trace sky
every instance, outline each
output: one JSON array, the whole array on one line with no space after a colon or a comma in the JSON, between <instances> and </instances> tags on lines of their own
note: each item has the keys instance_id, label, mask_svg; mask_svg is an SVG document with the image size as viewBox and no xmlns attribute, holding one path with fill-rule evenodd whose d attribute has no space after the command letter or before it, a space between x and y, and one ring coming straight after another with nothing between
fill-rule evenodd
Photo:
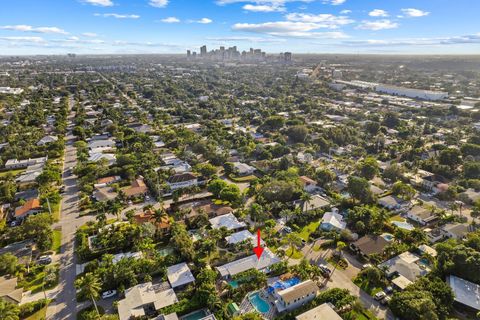
<instances>
[{"instance_id":1,"label":"sky","mask_svg":"<svg viewBox=\"0 0 480 320\"><path fill-rule=\"evenodd\" d=\"M480 54L480 1L476 0L0 0L0 55L64 54L69 53L85 54L156 53L184 53L187 49L199 52L199 46L206 44L209 50L223 46L236 46L241 50L247 50L251 47L262 49L268 53L290 52L298 53L412 54Z\"/></svg>"}]
</instances>

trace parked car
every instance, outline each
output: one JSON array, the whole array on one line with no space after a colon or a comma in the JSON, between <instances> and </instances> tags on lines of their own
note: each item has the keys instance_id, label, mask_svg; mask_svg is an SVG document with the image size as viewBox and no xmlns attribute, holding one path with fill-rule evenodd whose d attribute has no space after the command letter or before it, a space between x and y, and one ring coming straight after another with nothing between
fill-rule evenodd
<instances>
[{"instance_id":1,"label":"parked car","mask_svg":"<svg viewBox=\"0 0 480 320\"><path fill-rule=\"evenodd\" d=\"M388 304L391 300L392 298L389 296L387 296L379 302L383 305L388 305Z\"/></svg>"},{"instance_id":2,"label":"parked car","mask_svg":"<svg viewBox=\"0 0 480 320\"><path fill-rule=\"evenodd\" d=\"M149 201L150 200L150 196L146 195L145 197L145 201Z\"/></svg>"},{"instance_id":3,"label":"parked car","mask_svg":"<svg viewBox=\"0 0 480 320\"><path fill-rule=\"evenodd\" d=\"M369 268L373 267L372 266L372 264L366 264L362 265L362 269L361 267L362 270Z\"/></svg>"},{"instance_id":4,"label":"parked car","mask_svg":"<svg viewBox=\"0 0 480 320\"><path fill-rule=\"evenodd\" d=\"M101 296L103 300L104 299L107 299L112 297L116 295L117 293L117 291L115 290L108 290L110 291L103 292Z\"/></svg>"},{"instance_id":5,"label":"parked car","mask_svg":"<svg viewBox=\"0 0 480 320\"><path fill-rule=\"evenodd\" d=\"M384 291L386 294L390 294L393 293L393 287L391 286L387 286Z\"/></svg>"},{"instance_id":6,"label":"parked car","mask_svg":"<svg viewBox=\"0 0 480 320\"><path fill-rule=\"evenodd\" d=\"M320 264L319 267L322 272L324 276L329 276L331 273L332 272L330 268L327 268L329 267L323 264Z\"/></svg>"},{"instance_id":7,"label":"parked car","mask_svg":"<svg viewBox=\"0 0 480 320\"><path fill-rule=\"evenodd\" d=\"M285 233L292 233L292 229L290 227L286 226L284 227L283 227L282 231Z\"/></svg>"},{"instance_id":8,"label":"parked car","mask_svg":"<svg viewBox=\"0 0 480 320\"><path fill-rule=\"evenodd\" d=\"M382 291L381 291L377 293L376 293L374 297L375 300L379 301L383 300L386 296L386 293Z\"/></svg>"},{"instance_id":9,"label":"parked car","mask_svg":"<svg viewBox=\"0 0 480 320\"><path fill-rule=\"evenodd\" d=\"M51 263L52 263L52 259L51 256L45 255L46 256L41 256L37 259L37 263L43 265L47 265Z\"/></svg>"},{"instance_id":10,"label":"parked car","mask_svg":"<svg viewBox=\"0 0 480 320\"><path fill-rule=\"evenodd\" d=\"M16 220L15 220L10 223L10 227L15 227L20 225L20 222Z\"/></svg>"}]
</instances>

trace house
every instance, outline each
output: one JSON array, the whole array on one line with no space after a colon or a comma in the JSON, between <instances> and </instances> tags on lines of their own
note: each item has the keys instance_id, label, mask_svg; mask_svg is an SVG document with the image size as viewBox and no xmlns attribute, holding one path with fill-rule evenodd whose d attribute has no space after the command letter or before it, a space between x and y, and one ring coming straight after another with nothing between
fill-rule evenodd
<instances>
[{"instance_id":1,"label":"house","mask_svg":"<svg viewBox=\"0 0 480 320\"><path fill-rule=\"evenodd\" d=\"M413 283L412 281L402 275L398 275L398 276L391 280L392 285L397 289L401 291L405 290L409 285Z\"/></svg>"},{"instance_id":2,"label":"house","mask_svg":"<svg viewBox=\"0 0 480 320\"><path fill-rule=\"evenodd\" d=\"M14 196L14 201L18 201L21 199L25 200L26 201L33 198L37 198L38 196L38 190L36 189L28 189L26 190L17 192Z\"/></svg>"},{"instance_id":3,"label":"house","mask_svg":"<svg viewBox=\"0 0 480 320\"><path fill-rule=\"evenodd\" d=\"M303 186L304 191L308 192L309 193L313 193L321 191L321 188L317 186L317 182L314 180L306 176L300 176L300 182Z\"/></svg>"},{"instance_id":4,"label":"house","mask_svg":"<svg viewBox=\"0 0 480 320\"><path fill-rule=\"evenodd\" d=\"M116 163L116 158L115 154L105 153L98 153L94 152L96 153L90 153L90 155L88 159L89 162L98 162L102 160L106 160L108 164L108 165L112 165Z\"/></svg>"},{"instance_id":5,"label":"house","mask_svg":"<svg viewBox=\"0 0 480 320\"><path fill-rule=\"evenodd\" d=\"M94 185L94 187L104 187L120 181L121 181L121 177L119 176L106 176L108 177L99 178Z\"/></svg>"},{"instance_id":6,"label":"house","mask_svg":"<svg viewBox=\"0 0 480 320\"><path fill-rule=\"evenodd\" d=\"M23 219L32 214L36 214L42 211L43 211L43 209L38 198L34 198L27 201L26 201L24 205L16 208L15 211L14 215L15 219L19 220Z\"/></svg>"},{"instance_id":7,"label":"house","mask_svg":"<svg viewBox=\"0 0 480 320\"><path fill-rule=\"evenodd\" d=\"M346 222L343 221L343 217L342 215L338 213L338 209L337 208L333 208L331 212L326 212L322 218L322 221L320 225L320 228L325 231L340 231L345 229L346 227Z\"/></svg>"},{"instance_id":8,"label":"house","mask_svg":"<svg viewBox=\"0 0 480 320\"><path fill-rule=\"evenodd\" d=\"M369 256L373 254L382 254L384 249L389 243L384 237L378 236L366 235L350 245L351 249L364 257L368 259Z\"/></svg>"},{"instance_id":9,"label":"house","mask_svg":"<svg viewBox=\"0 0 480 320\"><path fill-rule=\"evenodd\" d=\"M7 170L18 169L24 169L30 166L41 164L45 164L47 160L47 157L42 157L38 158L28 159L24 160L10 159L5 163L5 167Z\"/></svg>"},{"instance_id":10,"label":"house","mask_svg":"<svg viewBox=\"0 0 480 320\"><path fill-rule=\"evenodd\" d=\"M402 276L413 282L418 278L427 274L431 270L426 265L421 263L419 256L407 251L384 262L379 265L379 269L384 270L387 277L390 278L401 275Z\"/></svg>"},{"instance_id":11,"label":"house","mask_svg":"<svg viewBox=\"0 0 480 320\"><path fill-rule=\"evenodd\" d=\"M383 207L391 211L404 210L408 208L411 202L405 201L397 197L390 195L387 196L385 196L378 199L378 204Z\"/></svg>"},{"instance_id":12,"label":"house","mask_svg":"<svg viewBox=\"0 0 480 320\"><path fill-rule=\"evenodd\" d=\"M425 226L432 223L438 219L437 215L434 212L434 210L429 209L422 206L416 205L409 209L406 214L407 218L420 224L423 226Z\"/></svg>"},{"instance_id":13,"label":"house","mask_svg":"<svg viewBox=\"0 0 480 320\"><path fill-rule=\"evenodd\" d=\"M424 229L425 232L427 236L427 238L430 243L434 243L439 241L445 238L445 234L442 228L438 227L436 228L432 228L434 229L428 228Z\"/></svg>"},{"instance_id":14,"label":"house","mask_svg":"<svg viewBox=\"0 0 480 320\"><path fill-rule=\"evenodd\" d=\"M198 185L198 180L197 176L192 173L187 172L185 173L175 174L169 177L167 181L167 185L168 185L171 191L177 190L178 189L196 186Z\"/></svg>"},{"instance_id":15,"label":"house","mask_svg":"<svg viewBox=\"0 0 480 320\"><path fill-rule=\"evenodd\" d=\"M223 227L224 227L228 230L238 230L242 229L246 227L246 223L238 221L238 219L232 214L234 213L229 213L227 214L209 219L209 221L213 229L219 229Z\"/></svg>"},{"instance_id":16,"label":"house","mask_svg":"<svg viewBox=\"0 0 480 320\"><path fill-rule=\"evenodd\" d=\"M13 277L14 278L10 278L3 276L4 277L0 277L0 299L12 303L18 306L21 302L23 294L23 288L16 288L17 286L17 278Z\"/></svg>"},{"instance_id":17,"label":"house","mask_svg":"<svg viewBox=\"0 0 480 320\"><path fill-rule=\"evenodd\" d=\"M56 136L48 135L44 137L37 142L37 146L43 146L50 143L58 141L58 137Z\"/></svg>"},{"instance_id":18,"label":"house","mask_svg":"<svg viewBox=\"0 0 480 320\"><path fill-rule=\"evenodd\" d=\"M325 198L319 195L313 195L310 201L295 201L296 208L300 206L302 208L302 212L307 212L319 209L323 209L328 207L330 206L330 202Z\"/></svg>"},{"instance_id":19,"label":"house","mask_svg":"<svg viewBox=\"0 0 480 320\"><path fill-rule=\"evenodd\" d=\"M319 290L318 286L311 280L309 279L286 289L275 293L276 298L275 305L279 313L286 311L287 312L295 309L310 302L316 297Z\"/></svg>"},{"instance_id":20,"label":"house","mask_svg":"<svg viewBox=\"0 0 480 320\"><path fill-rule=\"evenodd\" d=\"M119 320L129 320L133 317L138 317L155 314L156 311L168 306L172 305L178 302L177 297L173 289L165 289L163 284L152 284L152 282L148 282L146 283L140 284L130 288L125 291L125 298L119 301L118 302L118 307Z\"/></svg>"},{"instance_id":21,"label":"house","mask_svg":"<svg viewBox=\"0 0 480 320\"><path fill-rule=\"evenodd\" d=\"M444 236L451 239L462 240L466 238L467 234L475 230L474 229L471 225L470 225L466 223L460 224L448 223L450 224L447 224L442 228Z\"/></svg>"},{"instance_id":22,"label":"house","mask_svg":"<svg viewBox=\"0 0 480 320\"><path fill-rule=\"evenodd\" d=\"M96 201L100 202L104 202L110 200L112 200L116 198L118 194L111 188L109 187L101 187L99 188L98 188L94 191L92 196Z\"/></svg>"},{"instance_id":23,"label":"house","mask_svg":"<svg viewBox=\"0 0 480 320\"><path fill-rule=\"evenodd\" d=\"M320 305L301 314L295 317L296 320L342 320L342 318L338 315L334 309L333 305L330 303L324 303Z\"/></svg>"},{"instance_id":24,"label":"house","mask_svg":"<svg viewBox=\"0 0 480 320\"><path fill-rule=\"evenodd\" d=\"M431 174L424 176L422 179L422 186L423 188L436 194L447 190L448 188L448 180L442 176L435 174Z\"/></svg>"},{"instance_id":25,"label":"house","mask_svg":"<svg viewBox=\"0 0 480 320\"><path fill-rule=\"evenodd\" d=\"M154 212L151 210L146 210L148 211L143 211L138 213L134 215L133 220L138 224L151 223L156 226L157 231L158 231L162 234L166 234L170 232L171 225L169 217L165 215L165 216L161 217L160 221L156 221L154 217Z\"/></svg>"},{"instance_id":26,"label":"house","mask_svg":"<svg viewBox=\"0 0 480 320\"><path fill-rule=\"evenodd\" d=\"M95 150L98 152L98 151L106 149L111 149L115 147L116 145L115 141L114 141L110 139L101 139L99 140L93 140L88 143L88 148L90 151Z\"/></svg>"},{"instance_id":27,"label":"house","mask_svg":"<svg viewBox=\"0 0 480 320\"><path fill-rule=\"evenodd\" d=\"M418 247L418 251L423 255L424 254L426 254L432 257L436 257L437 255L437 251L433 248L427 245L423 244Z\"/></svg>"},{"instance_id":28,"label":"house","mask_svg":"<svg viewBox=\"0 0 480 320\"><path fill-rule=\"evenodd\" d=\"M480 199L480 191L475 191L474 189L470 188L463 192L464 193L459 194L459 198L464 202L470 204L472 204L476 202L476 201Z\"/></svg>"},{"instance_id":29,"label":"house","mask_svg":"<svg viewBox=\"0 0 480 320\"><path fill-rule=\"evenodd\" d=\"M120 253L113 255L112 262L113 264L117 264L119 262L123 259L140 259L143 257L143 253L141 252L129 252L125 253Z\"/></svg>"},{"instance_id":30,"label":"house","mask_svg":"<svg viewBox=\"0 0 480 320\"><path fill-rule=\"evenodd\" d=\"M245 257L226 264L221 266L215 267L220 274L223 279L228 279L239 273L252 269L256 269L265 273L269 273L269 267L277 263L281 262L281 259L277 257L274 253L267 248L265 248L259 260L255 254L250 256Z\"/></svg>"},{"instance_id":31,"label":"house","mask_svg":"<svg viewBox=\"0 0 480 320\"><path fill-rule=\"evenodd\" d=\"M33 169L30 167L28 167L27 171L15 178L15 181L20 188L27 188L37 184L37 177L41 176L43 169L43 165L42 167L37 169ZM31 169L31 171L28 170Z\"/></svg>"},{"instance_id":32,"label":"house","mask_svg":"<svg viewBox=\"0 0 480 320\"><path fill-rule=\"evenodd\" d=\"M234 209L229 206L225 205L218 205L209 200L207 201L200 201L183 205L179 208L186 209L190 209L190 213L186 215L186 218L190 219L199 215L202 213L208 214L206 215L210 217L215 217L235 212Z\"/></svg>"},{"instance_id":33,"label":"house","mask_svg":"<svg viewBox=\"0 0 480 320\"><path fill-rule=\"evenodd\" d=\"M231 163L233 164L234 171L237 175L242 176L246 176L251 175L254 173L256 169L253 167L247 164L239 162L235 162Z\"/></svg>"},{"instance_id":34,"label":"house","mask_svg":"<svg viewBox=\"0 0 480 320\"><path fill-rule=\"evenodd\" d=\"M255 247L257 244L257 237L253 235L250 231L247 230L243 230L232 234L231 235L226 237L225 239L228 245L233 245L247 241L251 242ZM262 246L264 244L263 240L259 240Z\"/></svg>"},{"instance_id":35,"label":"house","mask_svg":"<svg viewBox=\"0 0 480 320\"><path fill-rule=\"evenodd\" d=\"M127 198L143 197L147 194L149 190L144 181L143 178L139 178L134 180L131 184L131 186L123 190L124 193Z\"/></svg>"},{"instance_id":36,"label":"house","mask_svg":"<svg viewBox=\"0 0 480 320\"><path fill-rule=\"evenodd\" d=\"M454 303L462 307L472 311L476 312L480 311L480 285L471 282L455 276L451 275L447 277L446 281L452 290L454 294Z\"/></svg>"},{"instance_id":37,"label":"house","mask_svg":"<svg viewBox=\"0 0 480 320\"><path fill-rule=\"evenodd\" d=\"M189 268L187 264L183 262L169 267L167 269L167 277L170 284L173 289L178 289L183 288L189 284L194 282L195 279Z\"/></svg>"},{"instance_id":38,"label":"house","mask_svg":"<svg viewBox=\"0 0 480 320\"><path fill-rule=\"evenodd\" d=\"M18 260L18 264L25 264L23 265L29 264L32 258L34 243L32 240L23 240L25 241L16 242L8 245L0 249L0 256L9 253L15 256Z\"/></svg>"}]
</instances>

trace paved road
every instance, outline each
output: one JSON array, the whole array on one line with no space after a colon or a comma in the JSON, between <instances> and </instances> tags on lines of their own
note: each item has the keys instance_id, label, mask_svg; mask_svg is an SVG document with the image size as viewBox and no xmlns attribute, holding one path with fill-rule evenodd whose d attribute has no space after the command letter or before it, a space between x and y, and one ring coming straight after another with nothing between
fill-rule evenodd
<instances>
[{"instance_id":1,"label":"paved road","mask_svg":"<svg viewBox=\"0 0 480 320\"><path fill-rule=\"evenodd\" d=\"M76 258L74 254L74 240L76 229L80 226L84 224L89 220L94 219L93 217L79 217L79 208L78 206L79 196L76 177L66 173L76 166L77 161L76 156L76 149L73 145L74 140L74 136L70 134L66 136L66 143L64 167L62 176L65 187L65 192L61 204L61 214L60 221L54 225L54 229L58 227L62 229L61 252L56 258L60 265L59 285L53 290L49 291L49 297L56 299L49 307L47 311L47 319L75 319L77 310L76 295L74 284L76 273ZM74 100L72 95L69 100L69 108L71 111L74 104ZM67 118L74 121L75 113L72 110Z\"/></svg>"},{"instance_id":2,"label":"paved road","mask_svg":"<svg viewBox=\"0 0 480 320\"><path fill-rule=\"evenodd\" d=\"M349 276L340 269L336 269L331 276L330 280L326 284L326 289L335 288L347 289L352 295L357 296L365 307L373 313L374 313L377 318L382 319L391 320L395 319L390 310L386 308L376 301L368 294L354 284ZM317 265L321 263L328 264L325 260L326 255L325 251L317 251L312 250L311 245L306 245L302 250L306 258L313 264Z\"/></svg>"}]
</instances>

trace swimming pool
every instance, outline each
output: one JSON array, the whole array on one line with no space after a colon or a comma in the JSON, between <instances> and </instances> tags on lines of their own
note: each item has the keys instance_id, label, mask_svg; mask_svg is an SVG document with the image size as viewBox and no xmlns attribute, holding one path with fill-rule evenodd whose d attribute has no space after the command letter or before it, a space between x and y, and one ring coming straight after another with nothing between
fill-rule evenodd
<instances>
[{"instance_id":1,"label":"swimming pool","mask_svg":"<svg viewBox=\"0 0 480 320\"><path fill-rule=\"evenodd\" d=\"M230 286L234 289L238 288L239 286L239 285L238 281L234 280L228 282Z\"/></svg>"},{"instance_id":2,"label":"swimming pool","mask_svg":"<svg viewBox=\"0 0 480 320\"><path fill-rule=\"evenodd\" d=\"M181 318L181 320L199 320L204 318L209 314L203 309L201 309L193 312Z\"/></svg>"},{"instance_id":3,"label":"swimming pool","mask_svg":"<svg viewBox=\"0 0 480 320\"><path fill-rule=\"evenodd\" d=\"M270 306L269 303L262 298L260 296L259 292L255 292L249 296L249 300L258 312L262 313L266 313L270 310ZM191 320L193 319L188 319Z\"/></svg>"},{"instance_id":4,"label":"swimming pool","mask_svg":"<svg viewBox=\"0 0 480 320\"><path fill-rule=\"evenodd\" d=\"M414 229L414 226L409 223L405 222L395 221L391 223L402 229L408 230L410 231Z\"/></svg>"},{"instance_id":5,"label":"swimming pool","mask_svg":"<svg viewBox=\"0 0 480 320\"><path fill-rule=\"evenodd\" d=\"M281 281L282 280L277 281L268 287L268 292L271 293L278 289L283 290L293 286L299 283L300 283L300 279L296 277L294 277L287 280Z\"/></svg>"},{"instance_id":6,"label":"swimming pool","mask_svg":"<svg viewBox=\"0 0 480 320\"><path fill-rule=\"evenodd\" d=\"M388 233L385 233L381 235L386 241L391 242L394 238L394 236L393 235Z\"/></svg>"}]
</instances>

